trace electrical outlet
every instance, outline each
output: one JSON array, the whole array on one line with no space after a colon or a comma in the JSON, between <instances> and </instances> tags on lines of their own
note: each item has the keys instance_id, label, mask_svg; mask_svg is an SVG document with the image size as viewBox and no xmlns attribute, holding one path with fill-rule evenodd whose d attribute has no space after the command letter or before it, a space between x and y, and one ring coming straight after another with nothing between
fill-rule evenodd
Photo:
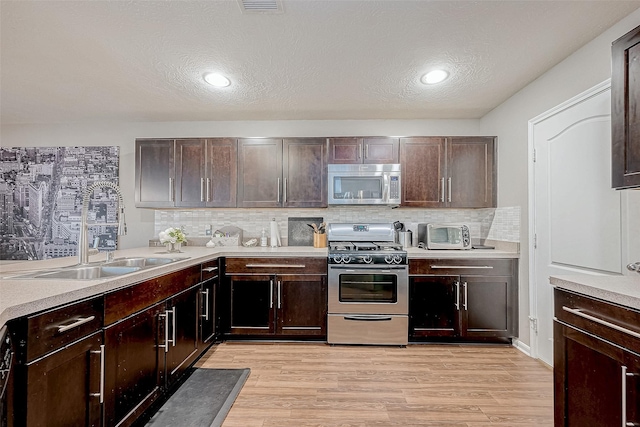
<instances>
[{"instance_id":1,"label":"electrical outlet","mask_svg":"<svg viewBox=\"0 0 640 427\"><path fill-rule=\"evenodd\" d=\"M208 225L206 230L205 231L205 235L207 236L211 236L212 232L212 225Z\"/></svg>"}]
</instances>

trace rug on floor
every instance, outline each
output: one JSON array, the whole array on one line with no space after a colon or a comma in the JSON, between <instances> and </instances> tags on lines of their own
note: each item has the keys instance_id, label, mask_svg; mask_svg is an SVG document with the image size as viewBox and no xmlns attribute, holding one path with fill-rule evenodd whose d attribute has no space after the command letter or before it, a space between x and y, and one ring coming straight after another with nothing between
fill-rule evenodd
<instances>
[{"instance_id":1,"label":"rug on floor","mask_svg":"<svg viewBox=\"0 0 640 427\"><path fill-rule=\"evenodd\" d=\"M217 427L221 426L233 403L238 395L250 373L250 369L213 369L197 368L191 375L147 423L147 427L172 427L179 426L202 427Z\"/></svg>"}]
</instances>

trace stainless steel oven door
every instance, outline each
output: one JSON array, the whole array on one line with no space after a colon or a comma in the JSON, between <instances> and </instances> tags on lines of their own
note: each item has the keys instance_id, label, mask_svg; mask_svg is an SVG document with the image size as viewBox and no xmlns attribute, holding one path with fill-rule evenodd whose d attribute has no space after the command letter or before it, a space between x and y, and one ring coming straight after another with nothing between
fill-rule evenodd
<instances>
[{"instance_id":1,"label":"stainless steel oven door","mask_svg":"<svg viewBox=\"0 0 640 427\"><path fill-rule=\"evenodd\" d=\"M328 313L333 314L367 314L386 315L391 314L408 315L408 266L360 265L356 266L334 265L329 265L328 272Z\"/></svg>"}]
</instances>

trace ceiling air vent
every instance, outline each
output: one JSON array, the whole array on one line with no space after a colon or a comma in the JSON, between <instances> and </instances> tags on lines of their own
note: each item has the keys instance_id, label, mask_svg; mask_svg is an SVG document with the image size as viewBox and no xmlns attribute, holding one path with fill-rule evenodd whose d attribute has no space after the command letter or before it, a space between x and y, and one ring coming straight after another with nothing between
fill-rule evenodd
<instances>
[{"instance_id":1,"label":"ceiling air vent","mask_svg":"<svg viewBox=\"0 0 640 427\"><path fill-rule=\"evenodd\" d=\"M274 14L283 13L283 9L281 0L237 0L243 13L259 13L263 14L268 13Z\"/></svg>"}]
</instances>

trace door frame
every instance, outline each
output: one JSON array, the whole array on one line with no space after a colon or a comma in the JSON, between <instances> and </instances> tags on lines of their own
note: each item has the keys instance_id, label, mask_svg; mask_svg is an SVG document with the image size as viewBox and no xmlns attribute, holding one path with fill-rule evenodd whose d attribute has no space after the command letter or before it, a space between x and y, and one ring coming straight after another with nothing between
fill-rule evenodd
<instances>
[{"instance_id":1,"label":"door frame","mask_svg":"<svg viewBox=\"0 0 640 427\"><path fill-rule=\"evenodd\" d=\"M602 82L558 105L529 120L528 125L528 211L529 218L528 227L529 273L528 277L529 289L529 316L528 314L530 333L530 356L539 360L537 327L538 311L537 302L536 269L536 215L535 192L535 153L534 149L535 139L535 126L547 119L569 108L601 93L611 89L611 78ZM624 261L625 234L623 231L623 248L622 258ZM621 205L625 205L624 194ZM623 230L625 220L623 211Z\"/></svg>"}]
</instances>

